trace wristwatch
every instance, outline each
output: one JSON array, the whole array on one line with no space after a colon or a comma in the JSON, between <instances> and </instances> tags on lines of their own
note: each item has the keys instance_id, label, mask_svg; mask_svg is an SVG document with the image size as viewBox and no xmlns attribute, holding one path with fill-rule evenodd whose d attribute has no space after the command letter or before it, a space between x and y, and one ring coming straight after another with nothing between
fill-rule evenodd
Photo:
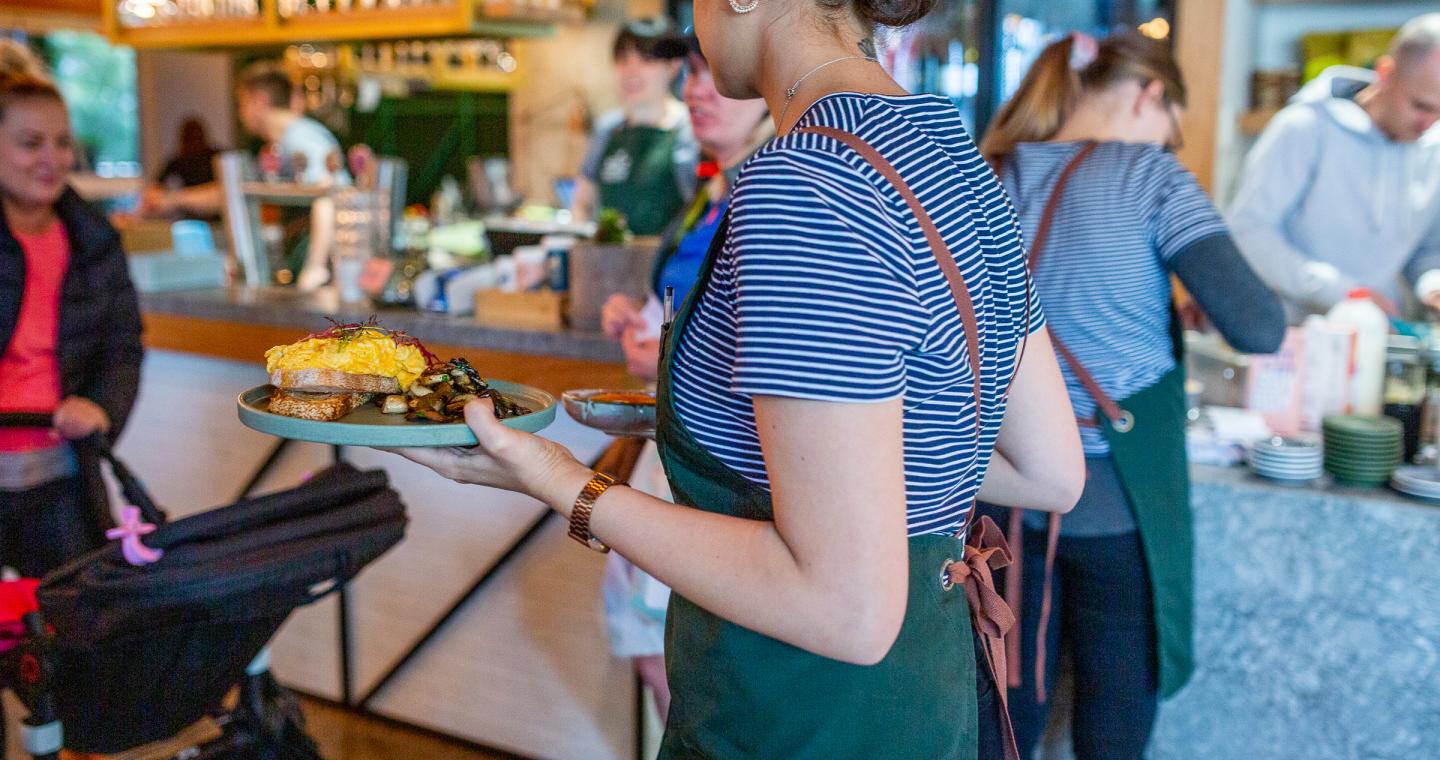
<instances>
[{"instance_id":1,"label":"wristwatch","mask_svg":"<svg viewBox=\"0 0 1440 760\"><path fill-rule=\"evenodd\" d=\"M615 478L605 473L597 472L586 484L575 501L570 518L569 536L578 542L595 551L605 553L610 551L609 547L597 539L590 531L590 519L595 502L604 492L617 483Z\"/></svg>"}]
</instances>

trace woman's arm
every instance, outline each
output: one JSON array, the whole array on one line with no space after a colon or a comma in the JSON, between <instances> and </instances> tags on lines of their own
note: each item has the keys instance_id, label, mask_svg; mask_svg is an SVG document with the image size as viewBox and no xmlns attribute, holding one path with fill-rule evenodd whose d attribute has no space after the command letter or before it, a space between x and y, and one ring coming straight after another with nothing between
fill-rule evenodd
<instances>
[{"instance_id":1,"label":"woman's arm","mask_svg":"<svg viewBox=\"0 0 1440 760\"><path fill-rule=\"evenodd\" d=\"M1229 235L1215 235L1193 243L1174 256L1170 263L1172 269L1227 342L1239 352L1257 354L1268 354L1279 350L1285 334L1286 322L1284 309L1279 299L1252 270Z\"/></svg>"},{"instance_id":2,"label":"woman's arm","mask_svg":"<svg viewBox=\"0 0 1440 760\"><path fill-rule=\"evenodd\" d=\"M596 185L586 177L577 177L570 209L572 222L577 223L583 223L593 221L596 216L594 207L598 196Z\"/></svg>"},{"instance_id":3,"label":"woman's arm","mask_svg":"<svg viewBox=\"0 0 1440 760\"><path fill-rule=\"evenodd\" d=\"M1042 327L1031 334L1010 392L1009 402L990 465L979 495L980 500L993 504L1064 513L1072 509L1084 489L1085 465L1074 414L1047 328Z\"/></svg>"},{"instance_id":4,"label":"woman's arm","mask_svg":"<svg viewBox=\"0 0 1440 760\"><path fill-rule=\"evenodd\" d=\"M115 246L106 254L106 293L102 294L108 306L103 322L105 334L95 376L87 384L87 395L103 409L109 418L109 434L112 440L119 437L137 397L144 351L141 339L142 327L136 292L128 274L125 256L116 236Z\"/></svg>"},{"instance_id":5,"label":"woman's arm","mask_svg":"<svg viewBox=\"0 0 1440 760\"><path fill-rule=\"evenodd\" d=\"M732 622L821 655L858 664L871 664L883 658L898 634L906 606L908 576L901 401L852 404L757 396L754 401L758 430L772 485L775 521L765 522L728 517L669 503L628 488L611 488L597 501L590 525L596 536L687 599ZM466 417L481 444L472 450L407 450L399 453L453 479L525 492L566 516L591 472L557 444L499 425L487 400L467 406Z\"/></svg>"}]
</instances>

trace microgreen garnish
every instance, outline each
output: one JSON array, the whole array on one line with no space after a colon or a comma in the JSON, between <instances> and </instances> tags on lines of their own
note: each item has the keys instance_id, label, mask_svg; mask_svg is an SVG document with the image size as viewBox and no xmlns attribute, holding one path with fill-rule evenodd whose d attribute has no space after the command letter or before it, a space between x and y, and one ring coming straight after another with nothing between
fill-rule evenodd
<instances>
[{"instance_id":1,"label":"microgreen garnish","mask_svg":"<svg viewBox=\"0 0 1440 760\"><path fill-rule=\"evenodd\" d=\"M417 348L428 363L438 363L438 357L429 351L420 340L409 335L403 331L393 330L380 326L376 317L372 315L367 321L352 323L341 323L331 318L325 317L332 324L326 330L308 335L305 339L337 339L339 348L343 350L349 343L362 334L369 332L389 337L398 345L409 345Z\"/></svg>"}]
</instances>

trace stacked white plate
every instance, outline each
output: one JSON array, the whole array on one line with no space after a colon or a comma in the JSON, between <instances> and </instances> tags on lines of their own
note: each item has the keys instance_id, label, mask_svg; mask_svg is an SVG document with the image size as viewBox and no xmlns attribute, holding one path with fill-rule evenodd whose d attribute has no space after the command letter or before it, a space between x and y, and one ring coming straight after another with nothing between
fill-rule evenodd
<instances>
[{"instance_id":1,"label":"stacked white plate","mask_svg":"<svg viewBox=\"0 0 1440 760\"><path fill-rule=\"evenodd\" d=\"M1392 475L1391 484L1394 489L1402 494L1427 501L1440 502L1440 469L1426 466L1400 467Z\"/></svg>"},{"instance_id":2,"label":"stacked white plate","mask_svg":"<svg viewBox=\"0 0 1440 760\"><path fill-rule=\"evenodd\" d=\"M1289 483L1307 483L1324 476L1323 450L1319 441L1307 438L1274 437L1255 442L1250 448L1249 463L1252 470L1257 474L1268 479Z\"/></svg>"}]
</instances>

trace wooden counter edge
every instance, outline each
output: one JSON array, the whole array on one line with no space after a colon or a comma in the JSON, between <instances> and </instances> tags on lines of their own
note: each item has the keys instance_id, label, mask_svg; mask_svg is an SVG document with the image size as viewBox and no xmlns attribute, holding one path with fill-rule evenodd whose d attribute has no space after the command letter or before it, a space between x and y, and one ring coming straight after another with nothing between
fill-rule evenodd
<instances>
[{"instance_id":1,"label":"wooden counter edge","mask_svg":"<svg viewBox=\"0 0 1440 760\"><path fill-rule=\"evenodd\" d=\"M303 336L292 328L195 318L150 312L143 315L146 349L180 352L262 365L265 351L274 346L294 342ZM481 374L537 387L557 395L564 390L582 388L632 388L640 387L621 364L428 343L426 347L442 358L463 357L470 361ZM264 380L263 370L257 369L257 385Z\"/></svg>"}]
</instances>

